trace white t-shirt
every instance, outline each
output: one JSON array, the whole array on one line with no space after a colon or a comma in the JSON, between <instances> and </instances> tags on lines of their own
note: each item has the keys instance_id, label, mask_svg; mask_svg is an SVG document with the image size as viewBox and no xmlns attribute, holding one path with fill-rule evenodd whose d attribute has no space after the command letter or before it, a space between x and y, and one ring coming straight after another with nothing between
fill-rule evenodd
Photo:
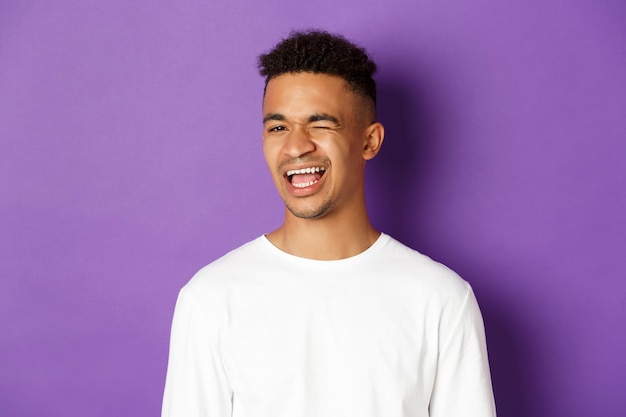
<instances>
[{"instance_id":1,"label":"white t-shirt","mask_svg":"<svg viewBox=\"0 0 626 417\"><path fill-rule=\"evenodd\" d=\"M370 248L354 257L331 261L319 261L297 257L281 251L262 236L242 246L200 270L180 292L174 316L162 417L492 417L495 411L481 314L470 286L448 268L382 234Z\"/></svg>"}]
</instances>

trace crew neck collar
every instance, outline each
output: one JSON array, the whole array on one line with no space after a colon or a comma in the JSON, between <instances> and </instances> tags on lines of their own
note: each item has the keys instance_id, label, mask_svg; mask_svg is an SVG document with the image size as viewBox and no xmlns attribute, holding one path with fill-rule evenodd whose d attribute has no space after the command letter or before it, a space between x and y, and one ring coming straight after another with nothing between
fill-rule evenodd
<instances>
[{"instance_id":1,"label":"crew neck collar","mask_svg":"<svg viewBox=\"0 0 626 417\"><path fill-rule=\"evenodd\" d=\"M265 233L256 240L273 256L279 257L289 262L302 263L321 266L328 265L336 266L342 264L352 264L370 256L378 251L389 242L390 236L381 232L378 238L370 247L359 253L350 257L334 260L317 260L293 255L280 249L270 242Z\"/></svg>"}]
</instances>

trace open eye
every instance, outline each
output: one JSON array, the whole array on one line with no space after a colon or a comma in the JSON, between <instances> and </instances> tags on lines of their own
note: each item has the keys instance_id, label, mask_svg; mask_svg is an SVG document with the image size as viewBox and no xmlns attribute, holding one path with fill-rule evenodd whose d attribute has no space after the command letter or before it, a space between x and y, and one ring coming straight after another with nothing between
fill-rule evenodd
<instances>
[{"instance_id":1,"label":"open eye","mask_svg":"<svg viewBox=\"0 0 626 417\"><path fill-rule=\"evenodd\" d=\"M275 125L277 126L272 126L268 128L268 132L279 132L287 130L285 129L287 128L283 125Z\"/></svg>"}]
</instances>

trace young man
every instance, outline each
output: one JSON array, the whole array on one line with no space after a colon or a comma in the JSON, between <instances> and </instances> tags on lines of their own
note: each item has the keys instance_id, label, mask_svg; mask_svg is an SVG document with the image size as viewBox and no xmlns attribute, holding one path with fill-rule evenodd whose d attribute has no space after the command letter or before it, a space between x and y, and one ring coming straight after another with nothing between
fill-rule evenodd
<instances>
[{"instance_id":1,"label":"young man","mask_svg":"<svg viewBox=\"0 0 626 417\"><path fill-rule=\"evenodd\" d=\"M168 371L162 415L166 417L462 417L490 417L495 415L482 319L470 286L452 271L372 228L366 211L364 193L364 165L379 152L384 136L383 126L376 121L374 72L377 68L364 51L341 37L321 32L294 33L260 58L261 74L267 77L263 109L263 151L274 181L286 207L283 226L235 250L201 270L180 292L173 323Z\"/></svg>"}]
</instances>

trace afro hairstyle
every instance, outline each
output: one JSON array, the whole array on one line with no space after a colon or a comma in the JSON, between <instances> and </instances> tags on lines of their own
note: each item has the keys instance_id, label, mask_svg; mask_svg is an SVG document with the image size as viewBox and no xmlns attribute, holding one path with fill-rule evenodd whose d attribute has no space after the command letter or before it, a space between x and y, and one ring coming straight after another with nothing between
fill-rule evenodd
<instances>
[{"instance_id":1,"label":"afro hairstyle","mask_svg":"<svg viewBox=\"0 0 626 417\"><path fill-rule=\"evenodd\" d=\"M364 49L357 46L341 36L318 30L313 30L302 32L293 32L274 47L270 52L260 55L258 59L258 66L260 74L265 77L265 88L272 78L288 73L309 72L337 76L345 80L353 91L372 100L374 106L376 102L376 85L372 76L377 71L377 66L369 57Z\"/></svg>"}]
</instances>

